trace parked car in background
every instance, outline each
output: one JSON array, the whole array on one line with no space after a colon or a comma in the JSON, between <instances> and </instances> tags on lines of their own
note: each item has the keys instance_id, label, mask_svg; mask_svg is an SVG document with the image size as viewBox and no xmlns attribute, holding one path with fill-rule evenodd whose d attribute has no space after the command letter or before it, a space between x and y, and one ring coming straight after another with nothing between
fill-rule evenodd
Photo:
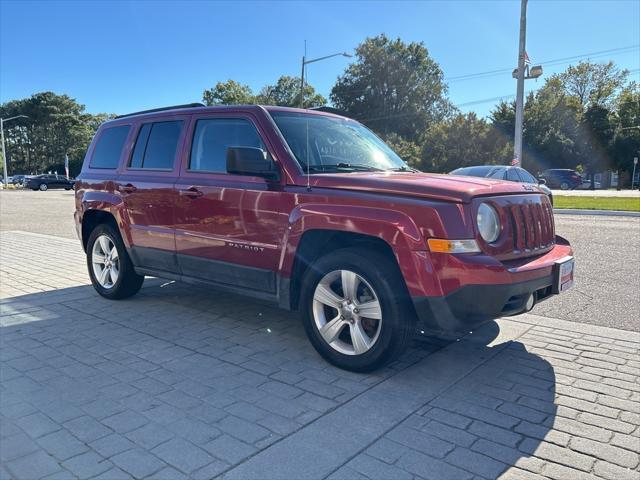
<instances>
[{"instance_id":1,"label":"parked car in background","mask_svg":"<svg viewBox=\"0 0 640 480\"><path fill-rule=\"evenodd\" d=\"M14 175L10 181L13 185L24 185L25 180L27 177L26 175L22 175L18 174L20 175Z\"/></svg>"},{"instance_id":2,"label":"parked car in background","mask_svg":"<svg viewBox=\"0 0 640 480\"><path fill-rule=\"evenodd\" d=\"M548 187L553 189L558 188L562 190L572 190L582 185L583 180L580 174L574 170L570 169L548 169L540 173L539 177L545 180L545 183Z\"/></svg>"},{"instance_id":3,"label":"parked car in background","mask_svg":"<svg viewBox=\"0 0 640 480\"><path fill-rule=\"evenodd\" d=\"M258 105L251 106L173 107L122 116L101 124L88 150L75 189L75 225L86 255L88 274L97 293L115 301L138 293L146 275L205 284L223 291L255 297L289 310L299 310L309 339L323 357L339 367L356 371L370 371L392 360L410 344L418 320L432 333L468 332L489 319L528 312L535 304L569 288L573 282L573 256L569 242L555 234L552 208L547 197L537 186L478 178L427 174L414 171L380 139L355 120L324 112Z\"/></svg>"},{"instance_id":4,"label":"parked car in background","mask_svg":"<svg viewBox=\"0 0 640 480\"><path fill-rule=\"evenodd\" d=\"M545 185L543 181L536 179L533 175L523 168L513 166L493 165L476 166L464 167L451 171L450 175L461 175L488 178L510 181L527 184L535 185L544 193L549 197L549 201L553 206L553 198L552 191Z\"/></svg>"},{"instance_id":5,"label":"parked car in background","mask_svg":"<svg viewBox=\"0 0 640 480\"><path fill-rule=\"evenodd\" d=\"M27 178L25 185L25 187L35 190L45 191L49 189L58 189L63 188L66 190L71 190L74 186L75 181L67 179L64 175L48 174L42 174Z\"/></svg>"},{"instance_id":6,"label":"parked car in background","mask_svg":"<svg viewBox=\"0 0 640 480\"><path fill-rule=\"evenodd\" d=\"M586 176L582 178L582 182L577 188L577 189L586 190L591 189L591 180ZM594 188L597 189L602 189L601 182L597 181L594 181Z\"/></svg>"}]
</instances>

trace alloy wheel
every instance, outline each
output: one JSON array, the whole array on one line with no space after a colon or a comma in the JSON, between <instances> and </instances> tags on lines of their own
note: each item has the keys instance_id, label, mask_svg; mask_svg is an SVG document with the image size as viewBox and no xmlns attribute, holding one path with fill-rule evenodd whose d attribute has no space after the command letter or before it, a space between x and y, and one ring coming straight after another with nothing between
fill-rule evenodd
<instances>
[{"instance_id":1,"label":"alloy wheel","mask_svg":"<svg viewBox=\"0 0 640 480\"><path fill-rule=\"evenodd\" d=\"M336 270L326 274L317 285L313 297L313 315L316 328L325 342L335 350L345 355L361 355L369 351L375 344L379 337L382 324L382 310L378 296L369 283L361 276L351 270Z\"/></svg>"},{"instance_id":2,"label":"alloy wheel","mask_svg":"<svg viewBox=\"0 0 640 480\"><path fill-rule=\"evenodd\" d=\"M93 244L92 253L92 265L94 276L102 288L108 289L112 288L117 281L120 273L120 265L118 252L114 242L108 235L103 234L98 237Z\"/></svg>"}]
</instances>

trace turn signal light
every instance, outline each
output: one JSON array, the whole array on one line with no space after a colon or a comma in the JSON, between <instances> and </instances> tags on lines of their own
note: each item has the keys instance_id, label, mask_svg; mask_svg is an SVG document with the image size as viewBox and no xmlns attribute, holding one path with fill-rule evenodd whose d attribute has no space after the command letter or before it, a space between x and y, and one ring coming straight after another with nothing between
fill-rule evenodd
<instances>
[{"instance_id":1,"label":"turn signal light","mask_svg":"<svg viewBox=\"0 0 640 480\"><path fill-rule=\"evenodd\" d=\"M478 253L480 250L476 241L472 239L457 240L439 239L431 238L426 241L431 252L446 253Z\"/></svg>"}]
</instances>

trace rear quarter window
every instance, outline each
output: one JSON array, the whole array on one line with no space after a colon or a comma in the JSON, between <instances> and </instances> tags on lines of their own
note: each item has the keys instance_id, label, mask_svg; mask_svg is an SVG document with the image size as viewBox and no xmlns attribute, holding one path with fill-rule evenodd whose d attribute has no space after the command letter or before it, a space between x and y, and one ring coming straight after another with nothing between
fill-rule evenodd
<instances>
[{"instance_id":1,"label":"rear quarter window","mask_svg":"<svg viewBox=\"0 0 640 480\"><path fill-rule=\"evenodd\" d=\"M95 146L90 163L90 168L105 169L117 169L121 153L128 135L130 127L129 125L123 125L107 128L102 130Z\"/></svg>"},{"instance_id":2,"label":"rear quarter window","mask_svg":"<svg viewBox=\"0 0 640 480\"><path fill-rule=\"evenodd\" d=\"M177 121L165 121L143 124L140 129L132 157L129 166L130 168L141 169L172 170L174 165L183 123L180 119Z\"/></svg>"}]
</instances>

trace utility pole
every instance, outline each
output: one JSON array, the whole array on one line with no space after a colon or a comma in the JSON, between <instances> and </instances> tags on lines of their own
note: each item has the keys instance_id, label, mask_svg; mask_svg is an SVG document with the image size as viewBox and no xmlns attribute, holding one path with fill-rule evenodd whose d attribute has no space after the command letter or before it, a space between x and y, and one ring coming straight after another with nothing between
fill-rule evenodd
<instances>
[{"instance_id":1,"label":"utility pole","mask_svg":"<svg viewBox=\"0 0 640 480\"><path fill-rule=\"evenodd\" d=\"M4 121L1 117L0 120L0 131L2 147L3 167L4 187L7 188L8 186L7 161L6 159L5 146L4 135L4 131L3 127Z\"/></svg>"},{"instance_id":2,"label":"utility pole","mask_svg":"<svg viewBox=\"0 0 640 480\"><path fill-rule=\"evenodd\" d=\"M0 134L2 146L3 168L4 184L6 188L8 185L8 170L6 154L5 149L4 128L4 123L18 118L30 118L25 115L19 115L5 119L0 118Z\"/></svg>"},{"instance_id":3,"label":"utility pole","mask_svg":"<svg viewBox=\"0 0 640 480\"><path fill-rule=\"evenodd\" d=\"M305 73L306 65L338 56L342 56L350 59L352 55L345 52L341 52L309 60L306 59L306 41L305 43L305 54L302 58L302 66L300 88L300 108L304 108L304 103Z\"/></svg>"},{"instance_id":4,"label":"utility pole","mask_svg":"<svg viewBox=\"0 0 640 480\"><path fill-rule=\"evenodd\" d=\"M526 10L528 0L521 0L520 30L517 75L516 109L515 118L514 153L514 163L522 168L522 146L523 124L524 90L525 71L526 39Z\"/></svg>"}]
</instances>

